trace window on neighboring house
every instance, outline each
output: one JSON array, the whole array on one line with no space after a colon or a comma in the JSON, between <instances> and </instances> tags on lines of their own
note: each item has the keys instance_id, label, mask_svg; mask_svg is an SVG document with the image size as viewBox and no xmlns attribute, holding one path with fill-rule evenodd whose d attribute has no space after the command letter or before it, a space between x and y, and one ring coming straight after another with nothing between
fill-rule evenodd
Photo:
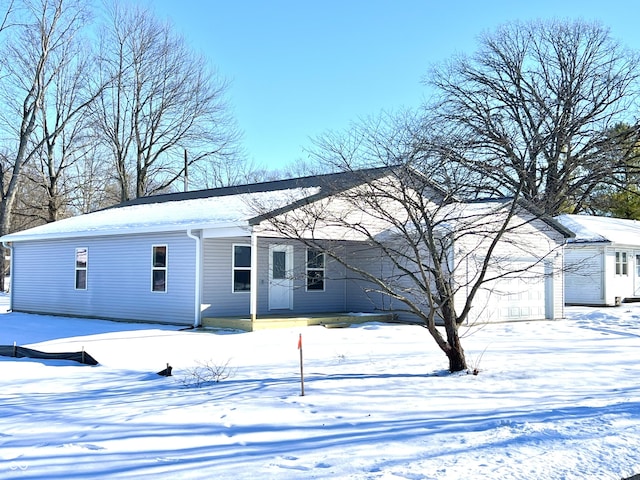
<instances>
[{"instance_id":1,"label":"window on neighboring house","mask_svg":"<svg viewBox=\"0 0 640 480\"><path fill-rule=\"evenodd\" d=\"M324 291L325 287L325 254L319 250L315 249L307 249L306 270L306 289L309 291Z\"/></svg>"},{"instance_id":2,"label":"window on neighboring house","mask_svg":"<svg viewBox=\"0 0 640 480\"><path fill-rule=\"evenodd\" d=\"M615 273L618 275L628 275L628 263L627 252L623 252L615 251Z\"/></svg>"},{"instance_id":3,"label":"window on neighboring house","mask_svg":"<svg viewBox=\"0 0 640 480\"><path fill-rule=\"evenodd\" d=\"M87 276L88 254L88 248L84 247L76 248L75 253L75 289L80 290L87 290Z\"/></svg>"},{"instance_id":4,"label":"window on neighboring house","mask_svg":"<svg viewBox=\"0 0 640 480\"><path fill-rule=\"evenodd\" d=\"M152 248L152 292L167 292L167 259L168 247L165 245L154 245Z\"/></svg>"},{"instance_id":5,"label":"window on neighboring house","mask_svg":"<svg viewBox=\"0 0 640 480\"><path fill-rule=\"evenodd\" d=\"M233 245L233 292L249 292L251 288L251 247L247 245Z\"/></svg>"}]
</instances>

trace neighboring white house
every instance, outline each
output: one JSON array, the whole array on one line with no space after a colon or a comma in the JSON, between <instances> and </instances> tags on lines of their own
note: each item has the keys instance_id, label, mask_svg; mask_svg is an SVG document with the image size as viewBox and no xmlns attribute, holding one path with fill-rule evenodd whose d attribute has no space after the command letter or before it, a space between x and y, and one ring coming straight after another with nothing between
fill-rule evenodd
<instances>
[{"instance_id":1,"label":"neighboring white house","mask_svg":"<svg viewBox=\"0 0 640 480\"><path fill-rule=\"evenodd\" d=\"M566 283L565 300L567 304L586 305L606 305L613 306L625 301L640 297L640 222L633 220L605 217L581 215L562 215L555 218L576 236L568 241L565 251L565 278Z\"/></svg>"},{"instance_id":2,"label":"neighboring white house","mask_svg":"<svg viewBox=\"0 0 640 480\"><path fill-rule=\"evenodd\" d=\"M203 318L245 317L255 321L258 317L275 314L303 315L328 312L374 312L391 308L393 303L370 298L370 294L342 263L296 239L275 235L267 225L270 218L330 199L369 180L389 176L389 169L378 168L357 172L349 172L141 198L107 209L63 220L4 236L0 240L11 249L11 308L15 311L84 317L200 325ZM494 321L558 318L563 317L563 288L561 247L569 234L553 220L535 218L526 224L529 248L520 248L517 257L508 258L510 249L497 249L512 264L536 263L537 279L509 277L497 282L494 289L487 292L475 318ZM360 256L367 246L354 232L333 230L327 226L322 230L326 239L343 243L345 256ZM364 268L379 270L387 263L384 256L375 255L364 262ZM466 264L466 275L473 274L473 267Z\"/></svg>"}]
</instances>

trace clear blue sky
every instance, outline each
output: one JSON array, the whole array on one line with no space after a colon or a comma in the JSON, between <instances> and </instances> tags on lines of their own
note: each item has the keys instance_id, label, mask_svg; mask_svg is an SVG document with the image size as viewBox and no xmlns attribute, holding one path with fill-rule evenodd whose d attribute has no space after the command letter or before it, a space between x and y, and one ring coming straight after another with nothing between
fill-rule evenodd
<instances>
[{"instance_id":1,"label":"clear blue sky","mask_svg":"<svg viewBox=\"0 0 640 480\"><path fill-rule=\"evenodd\" d=\"M346 129L351 121L387 110L418 106L429 93L421 81L431 64L445 60L456 52L473 53L477 47L476 36L508 21L547 18L598 20L611 29L612 35L632 48L640 49L640 4L635 0L612 2L585 0L521 0L499 1L462 0L458 2L405 0L198 0L134 0L148 5L162 18L169 18L194 48L204 53L223 75L231 81L229 99L239 126L244 131L244 147L252 160L266 168L277 168L306 157L302 148L311 146L309 139L327 130Z\"/></svg>"}]
</instances>

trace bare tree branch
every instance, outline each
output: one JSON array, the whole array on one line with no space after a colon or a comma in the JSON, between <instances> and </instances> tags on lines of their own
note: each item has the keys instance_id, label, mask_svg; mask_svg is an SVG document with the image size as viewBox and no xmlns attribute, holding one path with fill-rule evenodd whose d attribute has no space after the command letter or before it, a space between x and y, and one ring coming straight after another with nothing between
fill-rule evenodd
<instances>
[{"instance_id":1,"label":"bare tree branch","mask_svg":"<svg viewBox=\"0 0 640 480\"><path fill-rule=\"evenodd\" d=\"M105 78L113 78L113 83L97 105L94 113L96 130L112 153L118 182L120 186L120 201L164 191L185 174L184 151L189 150L187 166L224 159L230 162L241 159L236 147L239 136L226 103L227 82L208 68L204 58L195 54L188 48L184 39L174 33L169 24L160 23L149 11L114 1L109 8L110 23L102 32L102 56L101 69Z\"/></svg>"},{"instance_id":2,"label":"bare tree branch","mask_svg":"<svg viewBox=\"0 0 640 480\"><path fill-rule=\"evenodd\" d=\"M425 157L420 144L419 127L410 123L418 120L405 113L395 118L386 114L377 119L366 120L341 135L332 132L316 141L315 159L346 171L359 180L355 186L334 185L334 194L319 197L295 208L268 214L270 205L253 205L257 210L265 213L266 223L261 223L263 235L292 238L321 251L352 273L352 280L368 293L375 308L396 312L404 318L427 328L440 349L448 356L450 371L466 370L466 363L458 330L487 314L489 295L498 295L501 286L511 281L538 282L562 268L558 252L564 237L553 225L544 221L537 210L525 204L519 195L522 187L512 197L481 201L461 200L459 193L466 193L469 179L442 157ZM361 170L367 163L379 168ZM538 240L531 243L533 234Z\"/></svg>"},{"instance_id":3,"label":"bare tree branch","mask_svg":"<svg viewBox=\"0 0 640 480\"><path fill-rule=\"evenodd\" d=\"M460 56L430 71L427 82L439 92L438 100L426 106L433 130L425 133L425 143L432 152L438 149L444 157L493 180L484 186L488 193L508 194L522 188L523 197L542 206L546 213L553 215L564 211L577 212L585 209L595 188L601 184L614 181L618 173L628 168L630 156L638 153L624 148L611 134L617 124L624 122L632 126L625 133L637 140L640 133L634 118L638 99L638 54L627 50L611 38L608 31L600 25L583 22L548 21L510 24L482 36L478 52L472 57Z\"/></svg>"}]
</instances>

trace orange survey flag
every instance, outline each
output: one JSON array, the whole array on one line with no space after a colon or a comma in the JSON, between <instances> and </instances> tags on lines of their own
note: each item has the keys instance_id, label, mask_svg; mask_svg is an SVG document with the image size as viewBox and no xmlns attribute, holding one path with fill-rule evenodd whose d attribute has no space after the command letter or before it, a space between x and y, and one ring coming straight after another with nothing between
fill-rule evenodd
<instances>
[{"instance_id":1,"label":"orange survey flag","mask_svg":"<svg viewBox=\"0 0 640 480\"><path fill-rule=\"evenodd\" d=\"M301 334L299 334L298 347L297 347L299 350L302 349L302 338Z\"/></svg>"}]
</instances>

